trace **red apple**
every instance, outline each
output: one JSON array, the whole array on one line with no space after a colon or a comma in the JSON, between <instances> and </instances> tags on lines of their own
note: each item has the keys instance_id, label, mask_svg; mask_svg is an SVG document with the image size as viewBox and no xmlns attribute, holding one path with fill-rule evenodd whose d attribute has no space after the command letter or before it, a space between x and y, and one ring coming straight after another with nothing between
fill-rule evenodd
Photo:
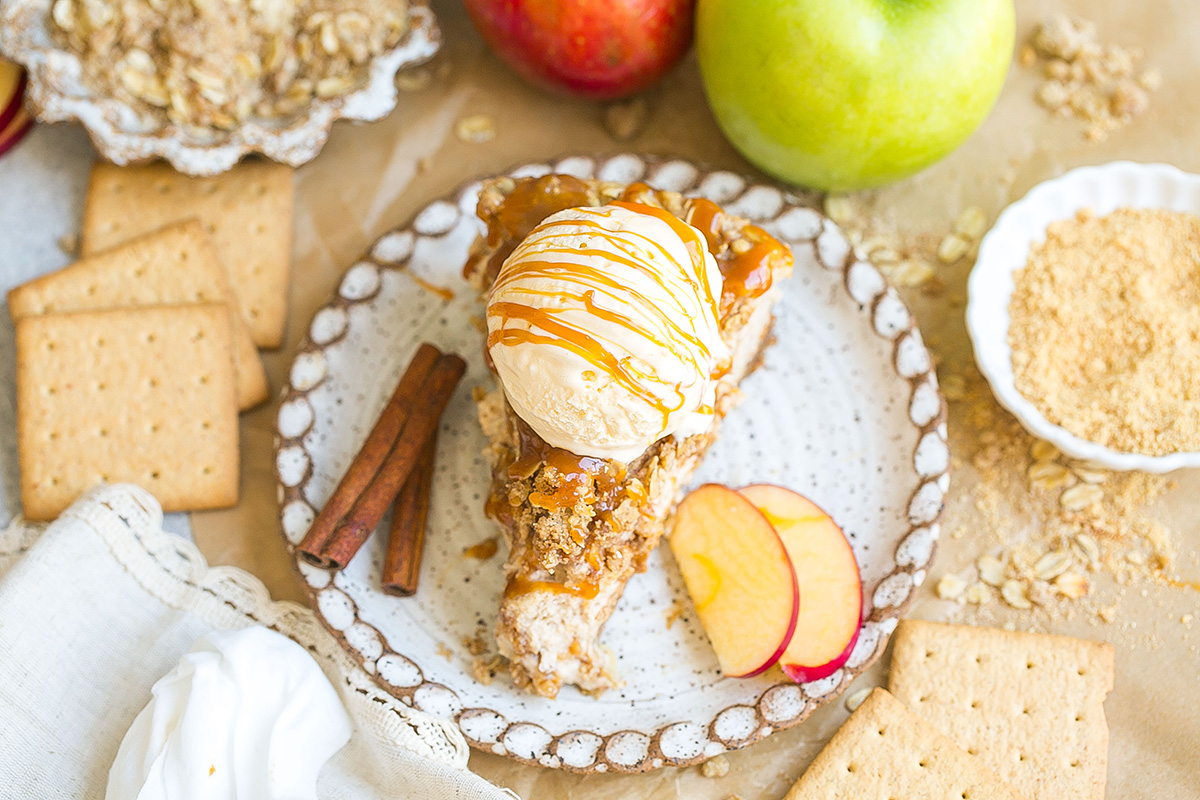
<instances>
[{"instance_id":1,"label":"red apple","mask_svg":"<svg viewBox=\"0 0 1200 800\"><path fill-rule=\"evenodd\" d=\"M525 79L543 88L595 100L613 99L635 93L655 83L682 58L692 41L694 0L465 0L466 8L479 31L498 56Z\"/></svg>"},{"instance_id":2,"label":"red apple","mask_svg":"<svg viewBox=\"0 0 1200 800\"><path fill-rule=\"evenodd\" d=\"M743 488L739 491L766 516L782 540L791 560L804 600L793 635L778 663L786 675L797 683L819 680L828 676L845 664L856 642L861 625L862 603L861 577L853 551L843 532L823 510L806 498L783 487L761 484Z\"/></svg>"},{"instance_id":3,"label":"red apple","mask_svg":"<svg viewBox=\"0 0 1200 800\"><path fill-rule=\"evenodd\" d=\"M749 677L761 673L777 662L792 637L800 604L796 577L781 539L765 516L747 499L732 489L709 483L691 492L677 507L670 545L702 624L715 651L723 673L731 677Z\"/></svg>"}]
</instances>

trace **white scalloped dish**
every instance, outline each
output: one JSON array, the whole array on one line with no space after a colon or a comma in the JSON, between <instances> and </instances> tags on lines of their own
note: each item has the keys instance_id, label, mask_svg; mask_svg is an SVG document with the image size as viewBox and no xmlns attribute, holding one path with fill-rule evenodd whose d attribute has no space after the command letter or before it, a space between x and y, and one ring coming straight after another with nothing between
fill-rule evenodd
<instances>
[{"instance_id":1,"label":"white scalloped dish","mask_svg":"<svg viewBox=\"0 0 1200 800\"><path fill-rule=\"evenodd\" d=\"M1163 473L1183 468L1200 467L1200 452L1179 452L1161 456L1116 451L1098 443L1088 441L1047 420L1040 410L1015 387L1008 333L1010 324L1009 305L1014 288L1014 273L1026 264L1031 245L1044 238L1049 223L1069 218L1086 207L1100 217L1122 207L1160 209L1200 214L1200 177L1168 165L1113 162L1105 165L1079 168L1034 187L1025 197L1006 208L983 240L968 285L967 325L979 368L991 386L999 402L1013 414L1031 434L1045 440L1072 458L1090 461L1110 469Z\"/></svg>"},{"instance_id":2,"label":"white scalloped dish","mask_svg":"<svg viewBox=\"0 0 1200 800\"><path fill-rule=\"evenodd\" d=\"M260 153L273 160L296 167L313 159L323 147L335 120L374 121L393 111L398 100L395 79L398 70L424 63L438 51L442 34L426 0L411 0L408 9L408 27L399 43L372 59L367 65L364 85L339 97L315 98L293 117L281 119L248 119L231 130L206 130L202 138L158 117L150 117L116 99L94 95L81 81L82 68L78 55L55 45L49 29L52 0L0 0L0 52L25 66L29 74L27 104L42 122L77 121L84 126L98 151L106 160L122 165L163 158L179 171L191 175L214 175L228 170L248 153Z\"/></svg>"},{"instance_id":3,"label":"white scalloped dish","mask_svg":"<svg viewBox=\"0 0 1200 800\"><path fill-rule=\"evenodd\" d=\"M282 530L290 548L300 541L344 471L420 341L464 356L469 369L443 417L419 589L413 598L390 597L379 589L385 536L375 535L345 570L332 574L295 561L314 608L333 633L385 690L416 708L454 719L472 746L533 764L582 772L636 772L695 763L796 724L839 694L878 657L929 569L949 478L944 408L931 361L909 312L875 267L857 259L837 226L774 187L754 184L731 172L703 170L688 162L622 154L600 159L576 157L518 168L513 176L559 172L626 183L642 180L653 186L703 196L762 226L793 249L797 266L776 309L775 344L766 351L763 366L743 382L744 401L725 418L721 435L693 480L740 486L765 480L799 490L829 511L849 535L863 575L864 613L859 639L846 666L823 680L795 685L776 668L749 680L723 677L666 546L653 552L646 571L632 577L600 640L614 652L624 686L593 698L567 686L552 700L521 691L504 672L485 684L476 678L467 640L490 637L504 584L502 552L485 561L464 557L464 550L501 533L482 511L491 478L471 390L491 382L481 344L482 301L461 279L461 268L481 224L474 214L479 183L428 204L412 221L386 234L346 272L334 298L317 312L292 367L279 412L276 460Z\"/></svg>"}]
</instances>

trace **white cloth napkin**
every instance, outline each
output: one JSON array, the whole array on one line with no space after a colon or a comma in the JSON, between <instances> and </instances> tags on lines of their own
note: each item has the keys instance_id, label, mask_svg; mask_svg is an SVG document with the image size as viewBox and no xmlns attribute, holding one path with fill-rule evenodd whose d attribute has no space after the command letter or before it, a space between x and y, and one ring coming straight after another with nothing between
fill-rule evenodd
<instances>
[{"instance_id":1,"label":"white cloth napkin","mask_svg":"<svg viewBox=\"0 0 1200 800\"><path fill-rule=\"evenodd\" d=\"M513 796L467 771L468 747L454 724L411 709L385 693L344 653L309 610L293 603L273 602L259 580L236 568L209 567L191 542L163 531L161 508L147 492L132 486L101 487L75 504L42 533L15 524L0 534L0 788L2 797L103 799L108 772L125 731L150 698L150 688L202 634L260 624L286 634L309 650L339 692L356 727L351 740L319 774L318 795L324 800L420 797L435 800L510 800Z\"/></svg>"}]
</instances>

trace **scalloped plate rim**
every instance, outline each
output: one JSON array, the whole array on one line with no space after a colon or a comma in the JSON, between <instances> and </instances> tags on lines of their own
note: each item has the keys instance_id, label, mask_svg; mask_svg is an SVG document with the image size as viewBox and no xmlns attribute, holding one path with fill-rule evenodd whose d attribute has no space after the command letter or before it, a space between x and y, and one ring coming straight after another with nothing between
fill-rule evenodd
<instances>
[{"instance_id":1,"label":"scalloped plate rim","mask_svg":"<svg viewBox=\"0 0 1200 800\"><path fill-rule=\"evenodd\" d=\"M882 654L897 621L907 613L934 557L949 477L949 465L934 474L922 474L916 466L914 449L911 474L916 486L909 498L910 506L922 490L933 485L938 491L938 509L932 517L918 522L909 518L909 527L895 538L891 569L875 584L873 596L878 596L884 582L900 575L908 580L903 599L885 604L874 603L872 616L864 620L860 634L873 624L869 637L874 637L873 649L856 666L843 668L838 683L816 697L805 696L799 715L783 724L761 726L745 739L714 750L709 746L689 758L673 759L662 756L651 759L649 746L643 759L629 766L611 762L605 754L609 742L626 733L641 733L622 729L605 735L574 729L552 737L545 756L537 760L523 757L495 744L504 738L503 732L495 737L496 742L479 742L463 731L472 747L500 754L531 765L557 768L579 773L606 772L641 773L667 766L682 766L699 763L726 749L739 749L757 742L774 731L801 723L812 711L839 696L856 676L870 667ZM525 161L494 175L509 175L528 170L548 170L569 160L591 161L594 176L602 165L619 158L631 157L643 163L642 177L652 168L678 162L695 169L696 177L688 186L692 190L711 174L731 174L742 182L739 197L755 187L765 187L778 192L785 202L776 218L789 211L801 208L810 212L821 222L819 233L809 240L816 258L817 239L832 229L848 248L841 265L843 291L849 292L847 275L852 266L865 263L833 223L818 212L797 204L792 190L775 186L734 170L711 167L684 157L625 152L602 154L564 153L547 160ZM894 379L910 386L910 404L917 390L925 385L934 389L937 409L922 426L908 415L919 445L931 433L946 445L946 404L937 387L936 373L930 359L925 370L906 378L897 370L899 343L906 337L912 337L928 360L914 319L901 302L908 323L907 327L887 337L872 325L877 305L886 297L900 302L897 293L876 269L882 287L869 303L859 303L859 312L878 337L892 339ZM462 182L455 190L424 203L407 221L383 233L347 271L364 262L375 264L380 270L397 268L395 264L383 263L373 257L376 245L390 234L407 232L423 210L441 201L461 206L460 199L490 175ZM591 762L583 767L567 764L555 754L563 740L580 733L598 737L601 741ZM320 588L312 587L299 560L293 557L292 566L318 616L333 635L360 664L364 657L350 645L342 631L333 626L317 606L317 595L327 588L336 588L336 574ZM911 536L922 531L929 536L928 552L922 561L900 565L898 553ZM422 682L416 687L393 687L373 673L381 688L411 704L418 688L432 686L454 691L425 677L422 669ZM288 492L301 490L309 478L292 487L287 487L275 466L279 486L281 531L290 553L295 549L284 530L283 511L288 505ZM368 628L384 641L384 654L375 658L373 663L390 653L414 662L386 646L386 638L373 626L360 620L355 602L339 589L353 610L354 625ZM320 382L303 389L293 388L290 369L289 378L281 393L281 406L296 397L306 397ZM521 720L509 721L504 715L489 709L463 708L454 715L457 721L470 712L491 712L505 721L505 731L526 723ZM292 361L333 344L316 345L307 334ZM782 687L802 687L785 680L768 687L753 700L755 712L767 694ZM332 298L313 313L314 320L322 310L338 305L343 276L335 285ZM285 437L276 426L276 454L290 442L300 442L304 435ZM659 738L669 729L692 722L678 721L660 725L650 744L657 749ZM711 746L715 720L725 711L748 706L736 704L716 713L708 725ZM365 302L360 298L349 303Z\"/></svg>"}]
</instances>

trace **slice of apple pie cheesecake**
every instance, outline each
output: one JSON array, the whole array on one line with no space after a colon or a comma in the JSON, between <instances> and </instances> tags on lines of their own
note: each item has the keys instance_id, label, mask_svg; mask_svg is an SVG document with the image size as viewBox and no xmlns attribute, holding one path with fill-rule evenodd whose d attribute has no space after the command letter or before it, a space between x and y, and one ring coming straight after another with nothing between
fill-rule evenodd
<instances>
[{"instance_id":1,"label":"slice of apple pie cheesecake","mask_svg":"<svg viewBox=\"0 0 1200 800\"><path fill-rule=\"evenodd\" d=\"M487 358L499 381L495 391L478 390L477 402L494 476L485 511L503 526L510 550L495 636L518 686L552 698L565 683L596 693L617 685L611 655L598 639L630 576L642 569L661 536L677 495L716 438L722 416L737 402L739 382L756 366L769 335L778 281L792 271L791 252L763 230L724 212L715 203L649 188L550 175L539 178L500 178L484 184L477 211L487 230L474 246L465 274L486 295Z\"/></svg>"}]
</instances>

